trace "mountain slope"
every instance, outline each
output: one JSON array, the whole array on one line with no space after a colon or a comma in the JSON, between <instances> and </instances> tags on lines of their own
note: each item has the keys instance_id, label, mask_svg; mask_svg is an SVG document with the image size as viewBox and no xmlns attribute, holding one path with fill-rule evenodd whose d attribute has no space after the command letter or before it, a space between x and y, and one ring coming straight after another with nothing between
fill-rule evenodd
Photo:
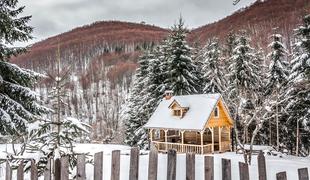
<instances>
[{"instance_id":1,"label":"mountain slope","mask_svg":"<svg viewBox=\"0 0 310 180\"><path fill-rule=\"evenodd\" d=\"M305 14L310 13L310 0L258 0L250 6L246 8L242 9L227 17L217 22L212 23L195 29L191 32L188 38L192 42L197 42L201 44L205 43L207 39L214 37L219 37L222 41L227 35L231 31L236 32L241 29L246 29L249 33L252 38L256 43L255 45L259 46L263 48L270 42L269 36L273 31L274 28L279 28L276 30L284 35L287 46L292 39L293 30L301 21L301 19Z\"/></svg>"}]
</instances>

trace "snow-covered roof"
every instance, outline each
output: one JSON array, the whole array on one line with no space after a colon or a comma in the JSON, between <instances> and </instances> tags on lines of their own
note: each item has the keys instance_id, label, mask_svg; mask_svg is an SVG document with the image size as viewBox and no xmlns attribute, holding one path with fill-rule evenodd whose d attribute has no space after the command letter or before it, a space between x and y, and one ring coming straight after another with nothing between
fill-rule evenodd
<instances>
[{"instance_id":1,"label":"snow-covered roof","mask_svg":"<svg viewBox=\"0 0 310 180\"><path fill-rule=\"evenodd\" d=\"M221 96L220 94L200 94L198 95L193 95L175 96L168 100L164 99L162 100L157 108L149 120L144 127L147 128L161 128L172 129L195 130L203 130L203 129ZM181 118L173 115L172 111L169 107L173 101L176 101L180 106L189 108L185 115Z\"/></svg>"}]
</instances>

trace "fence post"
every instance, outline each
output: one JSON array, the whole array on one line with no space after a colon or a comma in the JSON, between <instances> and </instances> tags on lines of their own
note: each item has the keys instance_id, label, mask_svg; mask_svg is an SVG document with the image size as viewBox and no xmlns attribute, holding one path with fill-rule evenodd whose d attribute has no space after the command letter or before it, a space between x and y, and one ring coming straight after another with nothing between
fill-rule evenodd
<instances>
[{"instance_id":1,"label":"fence post","mask_svg":"<svg viewBox=\"0 0 310 180\"><path fill-rule=\"evenodd\" d=\"M131 148L130 157L130 165L129 180L138 180L139 166L139 148L137 147L133 147L135 148Z\"/></svg>"},{"instance_id":2,"label":"fence post","mask_svg":"<svg viewBox=\"0 0 310 180\"><path fill-rule=\"evenodd\" d=\"M186 180L195 180L195 154L193 153L187 153L186 156Z\"/></svg>"},{"instance_id":3,"label":"fence post","mask_svg":"<svg viewBox=\"0 0 310 180\"><path fill-rule=\"evenodd\" d=\"M204 166L205 174L205 180L214 180L214 157L212 156L205 156L204 160L204 164L205 168Z\"/></svg>"},{"instance_id":4,"label":"fence post","mask_svg":"<svg viewBox=\"0 0 310 180\"><path fill-rule=\"evenodd\" d=\"M286 172L280 172L276 174L276 179L279 180L287 180Z\"/></svg>"},{"instance_id":5,"label":"fence post","mask_svg":"<svg viewBox=\"0 0 310 180\"><path fill-rule=\"evenodd\" d=\"M167 166L167 180L176 180L176 151L172 149L170 149L169 151L168 149Z\"/></svg>"},{"instance_id":6,"label":"fence post","mask_svg":"<svg viewBox=\"0 0 310 180\"><path fill-rule=\"evenodd\" d=\"M94 158L94 180L102 180L103 178L103 152L97 152L99 153L95 153Z\"/></svg>"},{"instance_id":7,"label":"fence post","mask_svg":"<svg viewBox=\"0 0 310 180\"><path fill-rule=\"evenodd\" d=\"M119 180L120 178L120 150L116 150L112 151L112 157L111 162L112 160L111 165L112 163L111 170L111 180Z\"/></svg>"},{"instance_id":8,"label":"fence post","mask_svg":"<svg viewBox=\"0 0 310 180\"><path fill-rule=\"evenodd\" d=\"M6 179L7 180L12 180L12 169L8 161L6 163L6 177L5 175Z\"/></svg>"},{"instance_id":9,"label":"fence post","mask_svg":"<svg viewBox=\"0 0 310 180\"><path fill-rule=\"evenodd\" d=\"M265 157L262 151L260 151L257 158L258 166L258 168L259 180L267 180L266 167Z\"/></svg>"},{"instance_id":10,"label":"fence post","mask_svg":"<svg viewBox=\"0 0 310 180\"><path fill-rule=\"evenodd\" d=\"M77 155L77 172L76 176L77 180L86 180L85 164L85 154L79 154L81 155Z\"/></svg>"},{"instance_id":11,"label":"fence post","mask_svg":"<svg viewBox=\"0 0 310 180\"><path fill-rule=\"evenodd\" d=\"M61 180L61 162L59 158L57 158L54 163L54 180Z\"/></svg>"},{"instance_id":12,"label":"fence post","mask_svg":"<svg viewBox=\"0 0 310 180\"><path fill-rule=\"evenodd\" d=\"M239 172L240 180L249 180L249 169L248 164L241 162L239 162Z\"/></svg>"},{"instance_id":13,"label":"fence post","mask_svg":"<svg viewBox=\"0 0 310 180\"><path fill-rule=\"evenodd\" d=\"M17 170L17 180L24 180L24 164L23 160L21 160Z\"/></svg>"},{"instance_id":14,"label":"fence post","mask_svg":"<svg viewBox=\"0 0 310 180\"><path fill-rule=\"evenodd\" d=\"M61 158L61 180L68 180L69 178L69 157L67 156L65 156Z\"/></svg>"},{"instance_id":15,"label":"fence post","mask_svg":"<svg viewBox=\"0 0 310 180\"><path fill-rule=\"evenodd\" d=\"M222 158L222 180L231 180L231 163L230 159L226 159Z\"/></svg>"},{"instance_id":16,"label":"fence post","mask_svg":"<svg viewBox=\"0 0 310 180\"><path fill-rule=\"evenodd\" d=\"M34 180L38 180L38 171L37 167L35 163L35 160L32 160L31 163L31 178L29 179Z\"/></svg>"},{"instance_id":17,"label":"fence post","mask_svg":"<svg viewBox=\"0 0 310 180\"><path fill-rule=\"evenodd\" d=\"M51 180L51 170L52 172L51 163L51 158L48 158L46 167L44 171L44 180Z\"/></svg>"},{"instance_id":18,"label":"fence post","mask_svg":"<svg viewBox=\"0 0 310 180\"><path fill-rule=\"evenodd\" d=\"M298 174L299 180L309 180L308 168L302 168L298 169Z\"/></svg>"},{"instance_id":19,"label":"fence post","mask_svg":"<svg viewBox=\"0 0 310 180\"><path fill-rule=\"evenodd\" d=\"M149 160L148 175L148 180L157 180L157 176L158 164L158 154L156 150L151 150L149 154Z\"/></svg>"}]
</instances>

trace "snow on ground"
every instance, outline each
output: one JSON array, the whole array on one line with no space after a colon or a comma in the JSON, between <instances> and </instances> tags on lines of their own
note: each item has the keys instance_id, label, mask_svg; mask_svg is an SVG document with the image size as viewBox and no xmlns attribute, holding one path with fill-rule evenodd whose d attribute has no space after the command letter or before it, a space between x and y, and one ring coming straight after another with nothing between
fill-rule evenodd
<instances>
[{"instance_id":1,"label":"snow on ground","mask_svg":"<svg viewBox=\"0 0 310 180\"><path fill-rule=\"evenodd\" d=\"M121 150L121 180L127 180L129 172L130 149L128 146L118 145L89 144L77 144L76 149L77 152L87 152L92 155L97 152L103 151L104 155L103 159L104 163L103 168L104 179L110 179L111 169L111 150ZM288 180L298 180L297 169L307 167L310 171L310 157L305 158L286 155L282 155L282 157L266 155L267 169L267 175L270 180L276 179L276 172L287 171ZM242 154L237 154L233 152L228 152L230 153L214 154L215 166L215 170L214 175L216 180L222 179L221 174L221 158L231 159L232 169L232 180L239 180L239 175L238 162L243 160ZM139 168L139 180L147 180L148 164L148 158L147 151L143 151L140 157ZM158 180L166 180L167 156L166 154L159 154L158 173ZM178 154L177 159L177 180L185 180L185 154ZM203 171L204 167L203 163L204 156L200 155L196 155L196 180L202 180L204 176ZM258 156L254 155L252 164L250 167L250 179L254 180L258 179L257 164L256 160ZM89 180L93 179L93 166L89 163L86 167L87 175ZM5 172L4 170L5 166L3 163L0 167L0 179L4 179ZM6 150L6 145L0 145L0 156L3 157L4 153L2 152ZM26 180L30 179L27 175L25 179ZM9 145L7 146L9 151L10 151Z\"/></svg>"}]
</instances>

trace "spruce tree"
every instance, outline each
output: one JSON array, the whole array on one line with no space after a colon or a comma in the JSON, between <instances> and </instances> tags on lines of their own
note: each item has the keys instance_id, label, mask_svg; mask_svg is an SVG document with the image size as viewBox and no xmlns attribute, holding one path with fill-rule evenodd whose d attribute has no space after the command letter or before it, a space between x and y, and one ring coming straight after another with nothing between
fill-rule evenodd
<instances>
[{"instance_id":1,"label":"spruce tree","mask_svg":"<svg viewBox=\"0 0 310 180\"><path fill-rule=\"evenodd\" d=\"M125 143L129 145L130 146L137 146L139 141L141 145L142 143L140 141L144 133L142 129L141 130L142 126L146 123L145 113L146 114L143 110L142 106L146 103L144 100L145 96L146 98L144 89L145 87L145 80L148 72L149 58L148 52L146 51L139 59L138 61L139 67L136 72L133 84L133 88L130 94L130 96L127 105L128 106L126 111L125 114L127 114L125 120Z\"/></svg>"},{"instance_id":2,"label":"spruce tree","mask_svg":"<svg viewBox=\"0 0 310 180\"><path fill-rule=\"evenodd\" d=\"M287 134L293 134L293 140L296 144L295 151L298 156L300 151L304 156L309 149L310 143L309 135L310 131L310 119L309 121L310 113L310 53L310 15L306 15L303 20L304 24L297 29L296 33L298 41L295 46L300 50L296 51L294 57L295 57L291 63L291 67L292 67L289 78L289 87L288 92L284 95L286 101L286 105L285 110L287 113ZM285 143L289 144L292 142L287 142ZM302 136L303 133L306 136Z\"/></svg>"},{"instance_id":3,"label":"spruce tree","mask_svg":"<svg viewBox=\"0 0 310 180\"><path fill-rule=\"evenodd\" d=\"M287 82L289 73L288 68L288 63L286 57L287 52L282 42L282 36L279 34L272 34L273 42L268 46L271 48L271 52L268 55L270 62L267 78L265 94L271 96L272 102L271 100L269 104L271 111L267 113L269 124L269 144L272 145L272 122L275 122L276 126L276 145L278 151L280 144L279 141L279 119L282 111L280 109L283 108L279 106L279 96L283 90Z\"/></svg>"},{"instance_id":4,"label":"spruce tree","mask_svg":"<svg viewBox=\"0 0 310 180\"><path fill-rule=\"evenodd\" d=\"M199 84L199 79L200 78L196 77L198 68L194 64L192 58L191 49L187 43L185 38L188 30L184 26L184 22L182 18L180 18L177 24L172 27L171 32L168 38L170 42L168 49L169 54L168 55L168 68L169 73L167 73L167 82L169 89L173 91L175 95L183 95L199 93L201 90L201 84Z\"/></svg>"},{"instance_id":5,"label":"spruce tree","mask_svg":"<svg viewBox=\"0 0 310 180\"><path fill-rule=\"evenodd\" d=\"M16 65L9 63L8 60L13 56L25 51L25 48L19 48L13 47L14 43L27 41L32 38L31 36L32 28L27 24L31 17L31 16L18 17L23 11L25 7L17 7L17 0L2 0L0 3L0 14L1 18L0 25L0 97L0 129L1 135L7 135L11 136L15 139L24 137L37 126L38 119L43 119L43 115L47 113L49 110L41 105L40 96L35 92L32 89L39 78L44 76L26 69L21 68Z\"/></svg>"},{"instance_id":6,"label":"spruce tree","mask_svg":"<svg viewBox=\"0 0 310 180\"><path fill-rule=\"evenodd\" d=\"M223 70L220 64L221 62L221 50L217 39L214 39L209 41L205 48L203 48L203 53L202 55L203 63L202 67L204 84L205 85L203 91L205 93L219 93L224 94L226 82L224 75Z\"/></svg>"}]
</instances>

